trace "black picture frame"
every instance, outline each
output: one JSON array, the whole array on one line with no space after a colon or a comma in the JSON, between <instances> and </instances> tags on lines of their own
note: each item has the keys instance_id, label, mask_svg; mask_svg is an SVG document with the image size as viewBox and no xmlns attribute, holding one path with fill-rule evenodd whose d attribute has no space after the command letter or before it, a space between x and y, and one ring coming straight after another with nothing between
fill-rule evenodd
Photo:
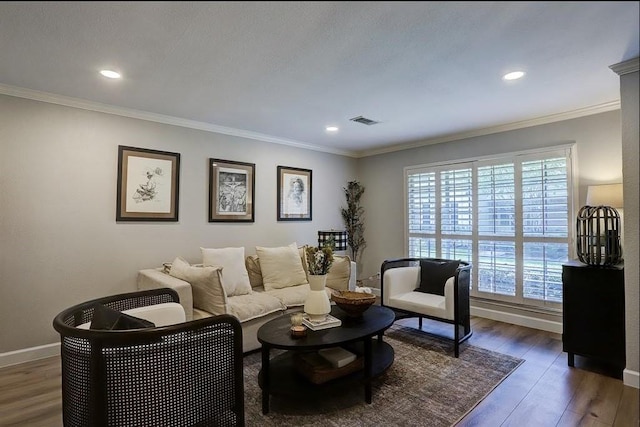
<instances>
[{"instance_id":1,"label":"black picture frame","mask_svg":"<svg viewBox=\"0 0 640 427\"><path fill-rule=\"evenodd\" d=\"M118 152L117 193L116 221L178 221L179 199L180 153L118 145Z\"/></svg>"},{"instance_id":2,"label":"black picture frame","mask_svg":"<svg viewBox=\"0 0 640 427\"><path fill-rule=\"evenodd\" d=\"M277 166L277 221L312 221L312 170L285 166Z\"/></svg>"},{"instance_id":3,"label":"black picture frame","mask_svg":"<svg viewBox=\"0 0 640 427\"><path fill-rule=\"evenodd\" d=\"M209 158L209 199L208 222L255 222L255 164L251 163Z\"/></svg>"}]
</instances>

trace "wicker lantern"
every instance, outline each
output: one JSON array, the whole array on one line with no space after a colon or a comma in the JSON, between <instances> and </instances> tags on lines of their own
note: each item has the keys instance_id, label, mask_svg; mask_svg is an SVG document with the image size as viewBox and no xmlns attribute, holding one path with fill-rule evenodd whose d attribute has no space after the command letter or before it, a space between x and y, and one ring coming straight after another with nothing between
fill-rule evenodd
<instances>
[{"instance_id":1,"label":"wicker lantern","mask_svg":"<svg viewBox=\"0 0 640 427\"><path fill-rule=\"evenodd\" d=\"M614 265L619 263L622 258L622 249L620 243L620 217L617 211L613 208L606 206L585 206L578 212L577 223L577 256L581 262L591 265Z\"/></svg>"},{"instance_id":2,"label":"wicker lantern","mask_svg":"<svg viewBox=\"0 0 640 427\"><path fill-rule=\"evenodd\" d=\"M578 213L576 226L577 230L577 256L580 261L590 265L615 265L622 261L621 230L621 222L620 215L614 207L622 207L622 184L611 184L611 185L588 186L587 201L587 206L582 207Z\"/></svg>"}]
</instances>

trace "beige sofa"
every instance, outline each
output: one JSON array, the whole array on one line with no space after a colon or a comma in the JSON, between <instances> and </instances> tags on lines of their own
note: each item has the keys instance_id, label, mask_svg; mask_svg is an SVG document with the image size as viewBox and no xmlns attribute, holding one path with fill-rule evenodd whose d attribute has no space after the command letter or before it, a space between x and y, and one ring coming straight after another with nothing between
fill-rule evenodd
<instances>
[{"instance_id":1,"label":"beige sofa","mask_svg":"<svg viewBox=\"0 0 640 427\"><path fill-rule=\"evenodd\" d=\"M257 254L244 257L244 248L203 249L203 263L190 264L178 256L172 263L160 267L140 270L137 279L138 290L166 287L173 289L178 293L187 321L222 314L232 314L240 320L243 332L243 352L259 349L261 344L257 341L257 329L268 321L283 315L302 310L309 289L304 248L296 248L295 243L285 247L270 248L256 247ZM334 255L334 262L327 276L327 294L342 290L354 290L356 286L356 264L347 257ZM209 255L217 251L224 256L212 259ZM243 266L238 262L241 253L243 258ZM228 256L232 251L234 256Z\"/></svg>"}]
</instances>

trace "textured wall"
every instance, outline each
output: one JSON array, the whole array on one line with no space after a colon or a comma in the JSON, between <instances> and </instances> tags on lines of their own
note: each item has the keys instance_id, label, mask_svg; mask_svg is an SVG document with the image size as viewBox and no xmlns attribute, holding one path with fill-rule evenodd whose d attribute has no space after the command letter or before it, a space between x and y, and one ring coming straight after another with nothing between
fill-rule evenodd
<instances>
[{"instance_id":1,"label":"textured wall","mask_svg":"<svg viewBox=\"0 0 640 427\"><path fill-rule=\"evenodd\" d=\"M52 327L53 317L66 307L96 297L135 290L136 273L139 269L154 267L179 255L192 262L201 260L200 247L244 246L250 254L255 246L276 246L293 242L317 244L317 230L343 226L339 208L344 203L343 186L355 177L356 159L263 142L0 95L0 287L0 353L58 342L59 337ZM118 144L181 153L180 207L178 223L115 223ZM208 158L256 163L255 223L208 223ZM313 220L301 222L276 222L276 170L278 165L311 169L313 173Z\"/></svg>"}]
</instances>

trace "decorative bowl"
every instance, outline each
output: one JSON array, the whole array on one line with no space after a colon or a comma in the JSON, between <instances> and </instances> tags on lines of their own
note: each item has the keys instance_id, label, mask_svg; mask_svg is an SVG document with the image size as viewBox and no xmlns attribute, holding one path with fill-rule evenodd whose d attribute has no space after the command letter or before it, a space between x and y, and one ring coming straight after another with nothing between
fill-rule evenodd
<instances>
[{"instance_id":1,"label":"decorative bowl","mask_svg":"<svg viewBox=\"0 0 640 427\"><path fill-rule=\"evenodd\" d=\"M333 294L331 298L336 304L339 307L346 312L349 317L359 317L376 301L376 297L374 294L350 291L340 291L339 293Z\"/></svg>"}]
</instances>

